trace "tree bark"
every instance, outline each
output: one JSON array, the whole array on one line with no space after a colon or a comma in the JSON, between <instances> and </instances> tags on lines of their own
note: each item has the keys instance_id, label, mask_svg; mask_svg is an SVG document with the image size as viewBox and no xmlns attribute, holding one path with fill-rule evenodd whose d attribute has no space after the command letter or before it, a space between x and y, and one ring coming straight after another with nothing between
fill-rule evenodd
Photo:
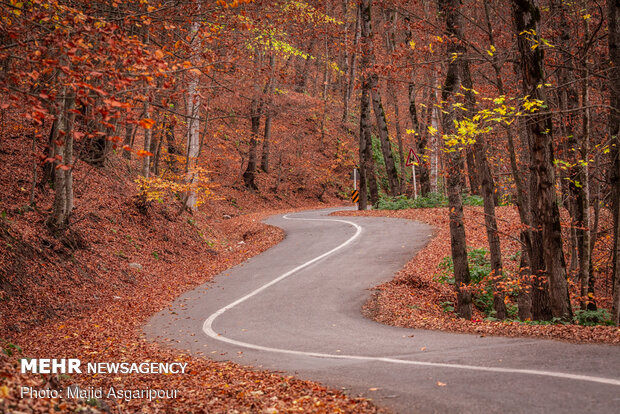
<instances>
[{"instance_id":1,"label":"tree bark","mask_svg":"<svg viewBox=\"0 0 620 414\"><path fill-rule=\"evenodd\" d=\"M71 214L74 206L73 189L73 124L74 114L72 110L74 108L75 96L69 95L66 87L63 93L63 105L59 110L59 114L56 121L57 125L58 138L53 141L56 146L55 153L61 157L54 162L54 167L56 171L54 177L54 186L55 192L52 213L47 222L50 229L54 232L62 232L68 227ZM59 146L57 141L62 142Z\"/></svg>"},{"instance_id":2,"label":"tree bark","mask_svg":"<svg viewBox=\"0 0 620 414\"><path fill-rule=\"evenodd\" d=\"M199 75L191 73L188 87L187 98L188 107L187 111L189 119L186 143L187 155L185 182L189 187L184 196L184 206L192 211L197 209L197 195L193 188L198 179L196 172L196 167L200 149L200 115L201 99L199 91ZM192 43L191 47L193 55L197 56L200 50L200 40L197 38L201 23L197 20L192 23L191 31L192 39ZM200 2L197 9L200 10Z\"/></svg>"},{"instance_id":3,"label":"tree bark","mask_svg":"<svg viewBox=\"0 0 620 414\"><path fill-rule=\"evenodd\" d=\"M613 288L612 319L616 324L620 326L620 245L619 241L620 231L620 48L620 0L607 0L608 26L608 43L611 67L609 74L610 104L609 121L609 134L611 138L610 153L612 163L611 182L612 193L613 235L613 270L612 274Z\"/></svg>"},{"instance_id":4,"label":"tree bark","mask_svg":"<svg viewBox=\"0 0 620 414\"><path fill-rule=\"evenodd\" d=\"M463 208L461 194L462 175L464 168L463 158L459 148L448 148L447 167L447 187L448 193L452 258L454 266L455 286L457 294L456 312L463 318L472 319L472 297L469 288L470 276L467 258L465 230L463 218ZM449 103L455 99L455 95L460 89L462 81L459 68L464 50L458 39L462 39L462 25L459 0L437 0L442 19L445 23L445 33L450 39L447 48L448 65L446 77L442 90L442 100ZM445 134L454 133L454 126L455 112L451 109L443 118L442 126ZM457 58L453 59L455 53Z\"/></svg>"},{"instance_id":5,"label":"tree bark","mask_svg":"<svg viewBox=\"0 0 620 414\"><path fill-rule=\"evenodd\" d=\"M133 126L128 122L129 120L127 116L125 119L125 135L123 145L124 146L132 147L133 141L133 135L136 127L134 124ZM132 156L132 151L124 150L123 151L123 158L128 159L126 160L131 160Z\"/></svg>"},{"instance_id":6,"label":"tree bark","mask_svg":"<svg viewBox=\"0 0 620 414\"><path fill-rule=\"evenodd\" d=\"M416 90L414 79L415 73L413 73L408 85L409 101L409 113L414 133L414 139L416 139L416 150L417 154L420 159L420 163L417 167L421 193L424 196L431 192L431 185L428 164L426 155L428 142L427 141L427 134L422 129L422 127L418 119L415 96ZM429 112L434 109L429 108Z\"/></svg>"},{"instance_id":7,"label":"tree bark","mask_svg":"<svg viewBox=\"0 0 620 414\"><path fill-rule=\"evenodd\" d=\"M396 136L399 154L400 176L401 187L401 191L403 190L406 184L407 179L406 156L404 150L401 125L400 120L400 114L398 102L398 97L395 86L392 81L388 81L388 93L392 98L392 102L394 110L394 121L396 133Z\"/></svg>"},{"instance_id":8,"label":"tree bark","mask_svg":"<svg viewBox=\"0 0 620 414\"><path fill-rule=\"evenodd\" d=\"M267 110L264 129L264 135L261 158L261 168L265 173L269 172L270 138L271 140L272 123L274 112L272 107L273 103L273 97L275 90L275 85L276 81L275 76L275 54L272 50L269 61L271 69L269 83L267 90Z\"/></svg>"},{"instance_id":9,"label":"tree bark","mask_svg":"<svg viewBox=\"0 0 620 414\"><path fill-rule=\"evenodd\" d=\"M246 187L254 191L259 190L255 182L255 176L257 168L257 155L258 137L260 126L260 111L258 99L254 98L251 103L250 111L251 133L248 155L248 164L243 176Z\"/></svg>"},{"instance_id":10,"label":"tree bark","mask_svg":"<svg viewBox=\"0 0 620 414\"><path fill-rule=\"evenodd\" d=\"M536 190L533 195L539 211L542 227L543 251L546 267L546 273L549 283L549 293L552 316L566 320L573 320L567 283L565 262L562 247L562 241L559 211L556 201L551 117L547 114L531 113L528 125L532 140L530 148L532 166L535 172ZM540 12L534 0L513 0L513 16L518 37L518 46L520 53L524 95L529 95L530 99L537 99L544 103L547 102L544 85L543 46L532 49L532 45L525 32L535 33L534 37L540 42Z\"/></svg>"},{"instance_id":11,"label":"tree bark","mask_svg":"<svg viewBox=\"0 0 620 414\"><path fill-rule=\"evenodd\" d=\"M369 82L368 89L370 90L375 117L382 150L382 154L385 162L386 172L390 189L390 193L394 196L400 194L400 185L391 147L385 114L381 100L381 96L378 87L378 76L373 67L375 62L374 50L372 40L371 14L372 0L363 0L361 4L361 12L360 10L361 22L362 48L364 63L364 72L371 72L365 75L365 79Z\"/></svg>"},{"instance_id":12,"label":"tree bark","mask_svg":"<svg viewBox=\"0 0 620 414\"><path fill-rule=\"evenodd\" d=\"M152 127L144 127L144 137L143 150L148 152L150 150ZM149 178L150 174L150 155L144 155L142 159L142 174L145 178ZM147 99L145 102L145 115L148 119L150 112L149 103Z\"/></svg>"},{"instance_id":13,"label":"tree bark","mask_svg":"<svg viewBox=\"0 0 620 414\"><path fill-rule=\"evenodd\" d=\"M391 98L394 111L394 122L398 147L399 155L400 176L401 190L405 188L407 179L406 156L404 151L400 118L400 113L398 101L398 89L397 85L393 79L387 79L387 93ZM385 18L386 22L389 26L385 33L387 50L393 55L396 49L396 40L395 33L398 14L394 11L385 11Z\"/></svg>"},{"instance_id":14,"label":"tree bark","mask_svg":"<svg viewBox=\"0 0 620 414\"><path fill-rule=\"evenodd\" d=\"M359 7L356 7L356 20L354 28L353 49L350 59L350 63L348 67L348 81L345 87L343 103L343 108L342 123L346 124L349 111L349 105L355 84L357 64L358 47L360 38L360 20Z\"/></svg>"},{"instance_id":15,"label":"tree bark","mask_svg":"<svg viewBox=\"0 0 620 414\"><path fill-rule=\"evenodd\" d=\"M360 164L360 198L359 209L364 211L367 207L368 193L368 188L370 191L370 198L371 204L375 204L378 200L378 187L376 179L372 148L370 102L369 82L366 77L363 80L360 107L360 148L359 152Z\"/></svg>"}]
</instances>

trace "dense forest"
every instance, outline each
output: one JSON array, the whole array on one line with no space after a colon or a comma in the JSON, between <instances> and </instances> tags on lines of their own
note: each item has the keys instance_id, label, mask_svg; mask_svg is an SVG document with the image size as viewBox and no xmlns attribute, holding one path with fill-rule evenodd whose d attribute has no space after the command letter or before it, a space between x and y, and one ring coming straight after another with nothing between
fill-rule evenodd
<instances>
[{"instance_id":1,"label":"dense forest","mask_svg":"<svg viewBox=\"0 0 620 414\"><path fill-rule=\"evenodd\" d=\"M124 0L0 0L0 347L9 358L22 340L35 353L61 347L115 357L117 350L153 358L153 350L139 340L135 330L178 295L277 243L285 236L259 223L267 215L284 209L350 205L352 189L359 190L358 215L387 215L424 221L436 226L435 240L377 295L368 312L373 319L400 326L481 333L476 324L484 320L490 333L512 336L560 336L568 340L617 343L620 318L620 0ZM293 395L308 412L328 401L328 411L374 412L375 407L310 383L203 361L194 369L215 382L213 396L230 392L227 376L250 378L278 396ZM204 409L268 407L272 393L251 394L238 391ZM78 334L64 336L70 344L32 335L31 327L61 321L92 340L77 343ZM95 330L126 312L120 298L141 303L123 323ZM0 381L0 410L10 391ZM427 319L424 307L437 312Z\"/></svg>"},{"instance_id":2,"label":"dense forest","mask_svg":"<svg viewBox=\"0 0 620 414\"><path fill-rule=\"evenodd\" d=\"M451 235L459 314L471 318L471 300L462 211L464 193L482 197L494 278L502 284L502 264L495 212L496 205L515 204L523 227L517 236L523 247L524 286L518 314L525 319L572 318L569 286L578 290L578 308L596 310L596 273L613 286L613 321L619 322L618 253L619 165L618 156L618 4L614 1L425 1L398 2L382 1L238 1L16 2L2 2L1 51L2 123L31 138L32 174L30 205L41 192L54 201L46 224L55 233L68 231L74 219L74 165L81 161L99 168L113 168L114 158L138 158L141 165L139 187L145 203L164 196L180 197L187 209L196 209L213 194L208 173L241 175L248 191L278 191L285 170L311 175L323 192L336 186L335 176L345 176L355 164L360 166L360 210L382 198L412 193L411 171L404 165L410 146L421 159L416 166L420 194L445 193L449 201ZM300 154L305 132L283 133L278 117L283 108L298 105L305 95L316 109L313 114L320 139L315 151L327 154L332 161L318 168ZM274 169L281 171L273 188L260 187L256 176ZM498 285L494 309L500 318L506 317L502 290ZM222 153L219 165L208 165L203 153ZM221 140L238 152L221 151Z\"/></svg>"}]
</instances>

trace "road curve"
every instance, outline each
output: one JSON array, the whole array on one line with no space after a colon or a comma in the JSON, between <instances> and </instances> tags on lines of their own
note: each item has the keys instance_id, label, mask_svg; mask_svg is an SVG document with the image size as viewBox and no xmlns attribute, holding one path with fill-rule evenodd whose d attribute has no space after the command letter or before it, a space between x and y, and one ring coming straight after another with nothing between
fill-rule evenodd
<instances>
[{"instance_id":1,"label":"road curve","mask_svg":"<svg viewBox=\"0 0 620 414\"><path fill-rule=\"evenodd\" d=\"M182 349L248 365L287 372L372 398L377 404L403 413L452 412L528 412L579 412L620 413L620 346L577 345L553 341L486 337L390 327L365 319L359 311L369 295L368 289L391 278L430 238L431 229L426 225L406 220L368 217L326 217L331 209L271 217L266 223L283 228L287 235L285 240L270 250L217 276L214 281L183 295L167 309L155 315L144 328L148 337Z\"/></svg>"}]
</instances>

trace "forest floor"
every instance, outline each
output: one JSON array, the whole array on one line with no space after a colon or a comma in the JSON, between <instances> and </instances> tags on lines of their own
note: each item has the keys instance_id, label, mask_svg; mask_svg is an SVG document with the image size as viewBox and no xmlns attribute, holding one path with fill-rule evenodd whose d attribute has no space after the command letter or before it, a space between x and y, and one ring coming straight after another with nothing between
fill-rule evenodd
<instances>
[{"instance_id":1,"label":"forest floor","mask_svg":"<svg viewBox=\"0 0 620 414\"><path fill-rule=\"evenodd\" d=\"M371 299L364 307L364 314L376 321L394 326L455 332L514 337L534 337L568 341L578 343L599 343L620 344L620 329L614 326L588 326L556 324L538 325L513 319L504 321L488 320L480 310L474 307L474 316L471 321L458 318L451 308L456 299L452 285L442 282L442 270L440 265L450 253L450 238L448 212L447 208L425 208L390 211L386 210L337 212L333 215L358 216L382 216L415 220L431 224L435 229L434 238L390 281L376 287ZM513 274L519 270L519 242L512 236L519 233L519 218L516 208L507 206L497 208L498 222L505 271ZM465 207L465 223L468 249L488 247L482 207ZM597 297L599 306L609 308L610 295ZM609 292L602 280L597 280L597 292ZM576 294L576 284L571 282L571 291ZM578 309L578 303L573 303L574 309Z\"/></svg>"},{"instance_id":2,"label":"forest floor","mask_svg":"<svg viewBox=\"0 0 620 414\"><path fill-rule=\"evenodd\" d=\"M110 168L97 169L80 162L76 166L76 209L71 230L61 235L52 235L44 225L51 208L51 195L36 191L36 208L29 207L30 161L22 139L5 139L0 150L0 187L3 193L0 203L0 344L4 352L0 352L0 412L24 413L81 412L193 412L378 412L369 400L354 397L316 383L240 365L198 358L160 347L143 339L142 326L150 316L164 308L179 295L208 281L217 274L267 249L282 240L283 232L261 223L261 219L281 211L343 204L331 194L321 194L324 203L318 202L318 194L300 189L284 200L268 192L248 193L238 183L217 186L216 196L193 214L183 210L178 202L142 202L132 178L136 176L136 166L119 159ZM19 374L19 358L78 358L83 362L188 362L186 375L46 375ZM72 386L123 389L176 389L178 398L171 400L40 399L20 398L21 387L62 389ZM258 177L259 187L266 188L273 177Z\"/></svg>"}]
</instances>

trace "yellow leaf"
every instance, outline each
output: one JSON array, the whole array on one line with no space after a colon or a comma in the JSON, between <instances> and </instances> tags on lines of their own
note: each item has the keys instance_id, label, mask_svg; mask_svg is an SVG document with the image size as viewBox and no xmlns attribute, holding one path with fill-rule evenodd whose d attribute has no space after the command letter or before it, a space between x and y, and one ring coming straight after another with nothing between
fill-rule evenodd
<instances>
[{"instance_id":1,"label":"yellow leaf","mask_svg":"<svg viewBox=\"0 0 620 414\"><path fill-rule=\"evenodd\" d=\"M448 384L439 381L438 380L436 385L440 387L443 387L447 385Z\"/></svg>"},{"instance_id":2,"label":"yellow leaf","mask_svg":"<svg viewBox=\"0 0 620 414\"><path fill-rule=\"evenodd\" d=\"M1 386L0 387L0 398L8 398L9 396L9 388L5 385Z\"/></svg>"}]
</instances>

